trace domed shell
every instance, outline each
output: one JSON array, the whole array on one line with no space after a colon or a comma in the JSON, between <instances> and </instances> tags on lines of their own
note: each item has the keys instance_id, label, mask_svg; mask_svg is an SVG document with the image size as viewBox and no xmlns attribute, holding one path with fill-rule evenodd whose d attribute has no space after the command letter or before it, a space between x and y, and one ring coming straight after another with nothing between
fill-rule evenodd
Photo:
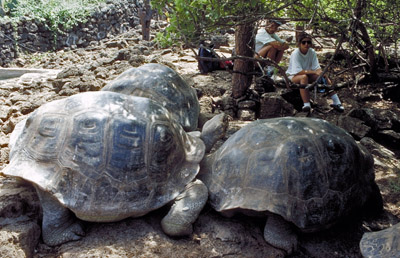
<instances>
[{"instance_id":1,"label":"domed shell","mask_svg":"<svg viewBox=\"0 0 400 258\"><path fill-rule=\"evenodd\" d=\"M364 234L360 242L360 246L361 254L365 257L400 257L400 223L396 224L383 230L375 232L368 232Z\"/></svg>"},{"instance_id":2,"label":"domed shell","mask_svg":"<svg viewBox=\"0 0 400 258\"><path fill-rule=\"evenodd\" d=\"M136 96L146 97L156 101L169 110L186 131L192 131L197 128L200 109L196 91L188 85L176 71L164 65L152 63L150 64L146 64L137 68L132 68L124 72L114 80L107 84L102 90L105 91L111 91Z\"/></svg>"},{"instance_id":3,"label":"domed shell","mask_svg":"<svg viewBox=\"0 0 400 258\"><path fill-rule=\"evenodd\" d=\"M363 204L368 195L369 187L374 181L372 156L362 147L357 144L350 135L343 130L321 119L299 118L287 118L258 120L242 128L229 138L212 156L211 171L201 172L200 177L209 189L211 205L218 211L226 211L240 209L259 211L268 211L280 215L305 231L313 231L329 224Z\"/></svg>"},{"instance_id":4,"label":"domed shell","mask_svg":"<svg viewBox=\"0 0 400 258\"><path fill-rule=\"evenodd\" d=\"M79 218L89 221L114 221L133 216L139 216L158 208L175 198L198 173L200 161L204 154L204 144L199 140L186 133L178 123L172 119L168 111L150 99L103 91L83 93L49 103L42 106L28 117L13 146L10 157L10 163L3 172L7 175L20 177L32 182L42 189L51 193L65 206L74 212Z\"/></svg>"}]
</instances>

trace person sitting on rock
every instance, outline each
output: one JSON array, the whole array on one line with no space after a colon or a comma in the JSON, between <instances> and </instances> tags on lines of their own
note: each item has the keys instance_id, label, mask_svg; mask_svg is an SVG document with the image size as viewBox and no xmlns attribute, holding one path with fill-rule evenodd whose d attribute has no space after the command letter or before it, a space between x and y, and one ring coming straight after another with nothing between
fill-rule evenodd
<instances>
[{"instance_id":1,"label":"person sitting on rock","mask_svg":"<svg viewBox=\"0 0 400 258\"><path fill-rule=\"evenodd\" d=\"M275 20L271 20L267 22L265 27L258 29L255 40L255 51L256 53L254 57L257 58L261 57L270 59L274 61L278 64L281 60L283 56L285 50L289 48L288 44L277 35L275 33L278 29L282 22ZM274 66L267 66L267 75L272 76L274 70Z\"/></svg>"},{"instance_id":2,"label":"person sitting on rock","mask_svg":"<svg viewBox=\"0 0 400 258\"><path fill-rule=\"evenodd\" d=\"M312 39L310 35L304 32L299 34L298 41L298 48L294 50L290 57L289 66L286 72L287 76L293 83L302 85L306 85L315 81L319 76L323 72L318 61L316 52L312 47ZM311 111L310 98L310 94L308 89L300 88L300 93L303 103L302 111L307 112ZM339 112L343 112L344 108L336 92L333 91L328 94L333 101L332 107ZM330 78L325 77L327 84L331 84Z\"/></svg>"}]
</instances>

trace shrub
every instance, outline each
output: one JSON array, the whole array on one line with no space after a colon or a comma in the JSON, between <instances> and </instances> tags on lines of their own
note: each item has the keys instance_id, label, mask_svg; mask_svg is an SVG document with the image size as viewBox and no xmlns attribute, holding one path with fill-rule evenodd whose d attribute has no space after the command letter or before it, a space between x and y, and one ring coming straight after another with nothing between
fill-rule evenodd
<instances>
[{"instance_id":1,"label":"shrub","mask_svg":"<svg viewBox=\"0 0 400 258\"><path fill-rule=\"evenodd\" d=\"M79 23L84 22L92 10L100 4L107 0L34 0L36 1L28 0L1 0L3 6L3 10L7 16L14 19L18 19L21 17L29 17L39 21L43 24L56 35L61 33L63 33Z\"/></svg>"}]
</instances>

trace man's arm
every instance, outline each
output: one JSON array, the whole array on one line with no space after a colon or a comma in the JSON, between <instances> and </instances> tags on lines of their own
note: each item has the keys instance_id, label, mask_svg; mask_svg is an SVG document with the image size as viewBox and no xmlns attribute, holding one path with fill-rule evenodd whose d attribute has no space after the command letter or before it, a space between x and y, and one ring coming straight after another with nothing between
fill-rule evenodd
<instances>
[{"instance_id":1,"label":"man's arm","mask_svg":"<svg viewBox=\"0 0 400 258\"><path fill-rule=\"evenodd\" d=\"M286 50L290 47L289 46L288 44L284 42L284 43L276 41L272 41L274 42L270 42L269 45L270 45L278 50Z\"/></svg>"}]
</instances>

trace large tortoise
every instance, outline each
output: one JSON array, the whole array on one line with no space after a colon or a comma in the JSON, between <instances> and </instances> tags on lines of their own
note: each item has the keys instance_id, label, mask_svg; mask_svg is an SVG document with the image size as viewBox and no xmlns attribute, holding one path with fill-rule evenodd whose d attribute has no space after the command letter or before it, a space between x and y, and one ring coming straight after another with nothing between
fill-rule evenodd
<instances>
[{"instance_id":1,"label":"large tortoise","mask_svg":"<svg viewBox=\"0 0 400 258\"><path fill-rule=\"evenodd\" d=\"M270 244L291 254L297 247L296 227L303 232L312 232L325 229L369 203L377 210L382 210L382 200L378 187L374 181L373 158L364 147L358 145L350 135L343 130L321 119L285 117L255 121L245 126L234 134L215 152L201 161L201 170L198 177L205 183L209 190L209 202L215 210L231 216L237 211L265 216L268 218L264 231L264 238Z\"/></svg>"},{"instance_id":2,"label":"large tortoise","mask_svg":"<svg viewBox=\"0 0 400 258\"><path fill-rule=\"evenodd\" d=\"M45 243L52 246L80 238L85 234L79 222L73 219L72 211L80 220L96 222L108 222L121 220L128 217L139 217L176 199L170 211L162 220L162 228L167 235L178 236L190 234L192 230L192 224L196 219L207 199L207 189L201 181L195 179L199 169L199 162L204 157L205 146L198 132L186 133L166 109L148 98L136 97L118 93L102 91L83 93L45 104L32 113L25 121L21 122L13 133L10 142L10 162L2 172L7 175L19 177L32 182L37 190L43 210L42 236ZM216 123L222 126L223 115L215 117L204 126L214 128ZM210 130L204 130L216 139ZM202 133L203 138L209 137Z\"/></svg>"},{"instance_id":3,"label":"large tortoise","mask_svg":"<svg viewBox=\"0 0 400 258\"><path fill-rule=\"evenodd\" d=\"M361 252L364 257L376 257L374 258L380 257L384 258L389 257L400 257L400 223L396 224L386 229L376 232L369 232L364 234L360 242L360 246Z\"/></svg>"},{"instance_id":4,"label":"large tortoise","mask_svg":"<svg viewBox=\"0 0 400 258\"><path fill-rule=\"evenodd\" d=\"M169 110L186 131L192 131L197 129L200 108L196 92L193 88L189 86L177 72L170 68L161 64L152 63L143 65L137 68L131 68L124 72L115 79L107 84L102 90L105 91L111 91L136 96L146 97L156 101Z\"/></svg>"}]
</instances>

